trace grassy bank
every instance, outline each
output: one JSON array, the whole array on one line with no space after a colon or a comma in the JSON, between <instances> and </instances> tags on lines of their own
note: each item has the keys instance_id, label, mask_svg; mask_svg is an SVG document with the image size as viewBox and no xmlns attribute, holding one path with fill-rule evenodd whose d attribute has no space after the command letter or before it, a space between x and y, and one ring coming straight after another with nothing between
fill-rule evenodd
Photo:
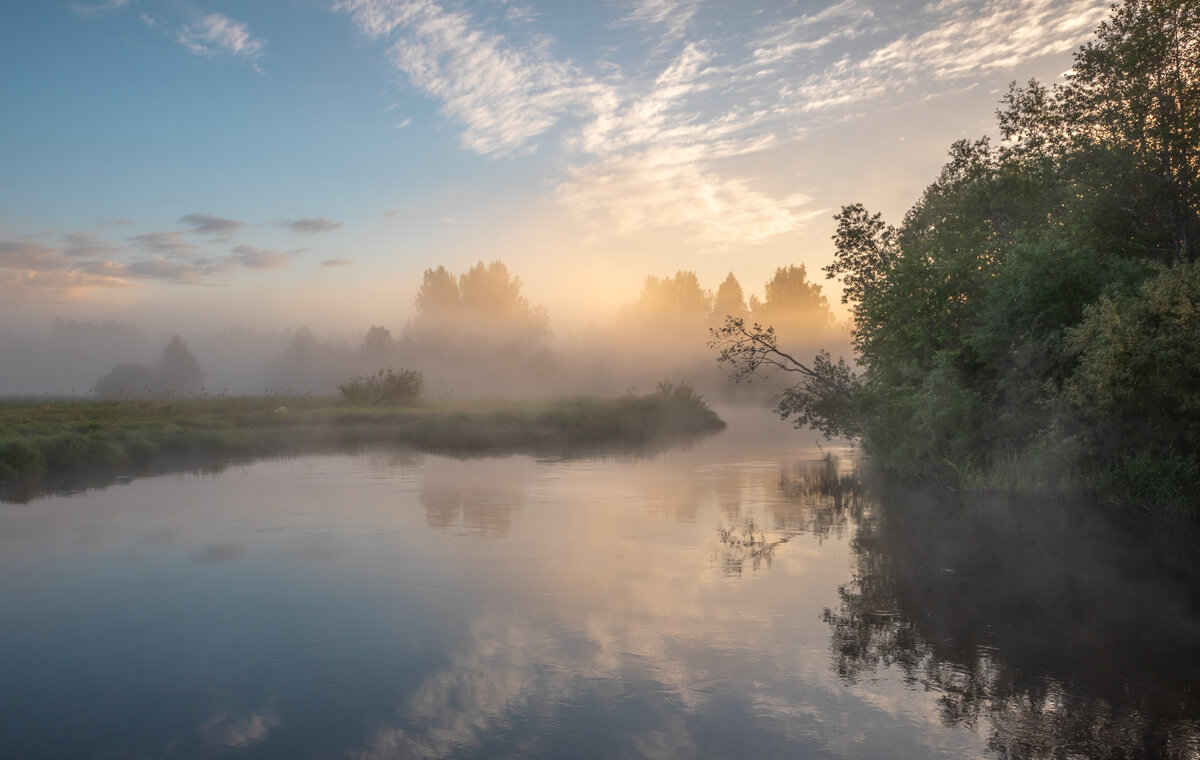
<instances>
[{"instance_id":1,"label":"grassy bank","mask_svg":"<svg viewBox=\"0 0 1200 760\"><path fill-rule=\"evenodd\" d=\"M428 451L471 453L520 451L562 453L580 449L645 445L658 439L715 432L725 424L690 387L664 384L654 393L616 398L566 398L545 401L429 403L407 407L353 406L331 399L259 397L172 400L11 402L0 404L0 487L65 479L86 472L133 474L179 467L204 466L218 461L300 453L371 444L401 444Z\"/></svg>"}]
</instances>

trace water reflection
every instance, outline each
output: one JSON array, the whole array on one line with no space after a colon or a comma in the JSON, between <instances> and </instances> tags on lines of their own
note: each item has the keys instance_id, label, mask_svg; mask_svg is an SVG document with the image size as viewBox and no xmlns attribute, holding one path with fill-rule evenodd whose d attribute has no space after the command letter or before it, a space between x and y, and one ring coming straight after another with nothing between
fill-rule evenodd
<instances>
[{"instance_id":1,"label":"water reflection","mask_svg":"<svg viewBox=\"0 0 1200 760\"><path fill-rule=\"evenodd\" d=\"M1192 537L1176 530L1175 547L1148 563L1127 527L1032 506L962 509L914 495L890 494L883 508L861 487L850 450L825 452L768 440L735 421L728 432L694 447L651 456L547 461L521 456L475 460L383 451L262 462L204 477L170 475L95 492L0 508L0 707L0 757L40 758L82 756L442 758L698 757L925 758L1001 757L1136 756L1145 745L1168 758L1196 755L1196 596Z\"/></svg>"},{"instance_id":2,"label":"water reflection","mask_svg":"<svg viewBox=\"0 0 1200 760\"><path fill-rule=\"evenodd\" d=\"M770 567L777 550L798 535L806 534L822 540L831 536L841 539L848 527L860 520L866 502L859 472L859 458L848 452L838 456L829 453L818 459L797 460L780 469L779 490L783 498L767 500L762 517L743 513L741 502L729 501L723 511L725 519L717 531L720 547L716 554L716 561L727 575L741 575L748 570L753 573Z\"/></svg>"},{"instance_id":3,"label":"water reflection","mask_svg":"<svg viewBox=\"0 0 1200 760\"><path fill-rule=\"evenodd\" d=\"M272 730L280 724L280 717L272 699L266 707L241 715L229 709L219 710L210 716L200 727L198 732L205 742L218 748L239 750L264 741Z\"/></svg>"},{"instance_id":4,"label":"water reflection","mask_svg":"<svg viewBox=\"0 0 1200 760\"><path fill-rule=\"evenodd\" d=\"M1098 508L990 498L967 503L893 489L862 517L854 540L855 578L840 588L840 604L823 613L832 630L833 669L844 682L855 685L887 668L901 673L908 684L937 693L941 718L946 726L984 730L991 755L1007 758L1200 758L1200 616L1196 613L1200 586L1194 525L1148 525L1134 518L1108 515Z\"/></svg>"},{"instance_id":5,"label":"water reflection","mask_svg":"<svg viewBox=\"0 0 1200 760\"><path fill-rule=\"evenodd\" d=\"M525 501L524 485L528 480L530 461L526 456L470 460L431 458L420 471L420 495L429 527L442 529L461 527L487 535L504 536Z\"/></svg>"}]
</instances>

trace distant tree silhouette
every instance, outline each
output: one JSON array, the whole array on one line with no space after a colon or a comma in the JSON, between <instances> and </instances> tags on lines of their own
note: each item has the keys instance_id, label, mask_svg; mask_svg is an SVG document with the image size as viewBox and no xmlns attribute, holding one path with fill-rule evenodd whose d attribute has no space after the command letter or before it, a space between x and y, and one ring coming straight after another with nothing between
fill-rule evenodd
<instances>
[{"instance_id":1,"label":"distant tree silhouette","mask_svg":"<svg viewBox=\"0 0 1200 760\"><path fill-rule=\"evenodd\" d=\"M647 276L638 299L626 308L627 316L641 323L643 327L651 327L656 324L668 327L702 322L707 319L711 308L712 298L708 291L702 290L695 272L680 270L672 277Z\"/></svg>"},{"instance_id":2,"label":"distant tree silhouette","mask_svg":"<svg viewBox=\"0 0 1200 760\"><path fill-rule=\"evenodd\" d=\"M486 264L481 261L457 278L442 266L426 271L415 300L416 314L409 330L413 338L426 341L466 340L470 342L484 341L491 344L541 346L548 335L548 318L543 306L533 306L521 293L522 283L500 260Z\"/></svg>"},{"instance_id":3,"label":"distant tree silhouette","mask_svg":"<svg viewBox=\"0 0 1200 760\"><path fill-rule=\"evenodd\" d=\"M204 376L198 362L179 335L175 335L167 343L157 365L158 386L161 390L176 393L194 393L200 390Z\"/></svg>"},{"instance_id":4,"label":"distant tree silhouette","mask_svg":"<svg viewBox=\"0 0 1200 760\"><path fill-rule=\"evenodd\" d=\"M395 350L396 342L387 328L380 326L372 326L365 335L359 353L364 359L377 360L385 358Z\"/></svg>"},{"instance_id":5,"label":"distant tree silhouette","mask_svg":"<svg viewBox=\"0 0 1200 760\"><path fill-rule=\"evenodd\" d=\"M747 307L743 290L740 284L731 271L719 287L713 300L712 321L718 323L722 322L726 316L744 316L747 312Z\"/></svg>"},{"instance_id":6,"label":"distant tree silhouette","mask_svg":"<svg viewBox=\"0 0 1200 760\"><path fill-rule=\"evenodd\" d=\"M828 303L819 285L808 280L805 266L801 264L777 268L775 274L765 287L765 299L761 302L754 301L753 317L756 322L774 326L784 340L794 340L825 333L832 326L834 319Z\"/></svg>"},{"instance_id":7,"label":"distant tree silhouette","mask_svg":"<svg viewBox=\"0 0 1200 760\"><path fill-rule=\"evenodd\" d=\"M105 398L144 396L164 392L179 394L190 394L201 390L204 376L199 364L180 336L174 335L166 345L157 363L152 367L138 363L122 363L105 375L94 387L93 392Z\"/></svg>"},{"instance_id":8,"label":"distant tree silhouette","mask_svg":"<svg viewBox=\"0 0 1200 760\"><path fill-rule=\"evenodd\" d=\"M423 283L415 298L417 320L427 327L433 324L451 322L456 319L460 304L459 289L457 279L443 266L424 271Z\"/></svg>"},{"instance_id":9,"label":"distant tree silhouette","mask_svg":"<svg viewBox=\"0 0 1200 760\"><path fill-rule=\"evenodd\" d=\"M136 397L151 395L157 391L157 378L154 371L149 366L139 363L123 363L115 367L109 372L95 385L93 392L103 398Z\"/></svg>"}]
</instances>

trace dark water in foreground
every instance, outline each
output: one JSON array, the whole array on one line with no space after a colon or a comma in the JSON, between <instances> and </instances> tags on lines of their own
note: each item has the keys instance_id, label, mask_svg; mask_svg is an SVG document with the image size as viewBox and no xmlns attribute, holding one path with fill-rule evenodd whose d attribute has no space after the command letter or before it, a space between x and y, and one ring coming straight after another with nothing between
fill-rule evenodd
<instances>
[{"instance_id":1,"label":"dark water in foreground","mask_svg":"<svg viewBox=\"0 0 1200 760\"><path fill-rule=\"evenodd\" d=\"M520 457L467 460L382 451L259 463L212 476L161 476L101 490L0 508L0 757L681 758L1200 757L1200 547L1190 526L1150 527L1034 503L977 503L965 512L928 493L861 494L850 475L851 451L832 469L806 436L778 426L766 435L735 420L723 435L649 458L559 461Z\"/></svg>"}]
</instances>

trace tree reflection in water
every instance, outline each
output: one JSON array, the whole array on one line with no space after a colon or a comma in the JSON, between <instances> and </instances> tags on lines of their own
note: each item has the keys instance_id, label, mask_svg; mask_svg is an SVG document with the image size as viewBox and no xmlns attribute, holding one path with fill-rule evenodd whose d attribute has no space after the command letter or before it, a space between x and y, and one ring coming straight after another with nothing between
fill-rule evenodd
<instances>
[{"instance_id":1,"label":"tree reflection in water","mask_svg":"<svg viewBox=\"0 0 1200 760\"><path fill-rule=\"evenodd\" d=\"M770 567L777 549L798 535L809 534L821 540L831 535L841 536L850 524L862 517L863 491L855 458L826 455L822 460L797 462L780 473L779 487L789 498L783 501L774 500L765 505L765 522L756 521L753 516L742 515L739 509L727 510L728 523L718 528L719 548L715 559L726 574L741 576L748 568L752 573Z\"/></svg>"},{"instance_id":2,"label":"tree reflection in water","mask_svg":"<svg viewBox=\"0 0 1200 760\"><path fill-rule=\"evenodd\" d=\"M1194 525L1151 523L1130 516L1109 514L1100 507L989 497L971 502L881 486L877 501L856 498L855 578L840 589L840 606L823 614L832 629L831 648L835 673L848 684L871 678L882 668L898 670L912 687L937 692L943 721L950 726L984 729L992 756L1007 758L1200 758L1200 566L1195 549L1198 532ZM839 510L828 511L835 525Z\"/></svg>"}]
</instances>

